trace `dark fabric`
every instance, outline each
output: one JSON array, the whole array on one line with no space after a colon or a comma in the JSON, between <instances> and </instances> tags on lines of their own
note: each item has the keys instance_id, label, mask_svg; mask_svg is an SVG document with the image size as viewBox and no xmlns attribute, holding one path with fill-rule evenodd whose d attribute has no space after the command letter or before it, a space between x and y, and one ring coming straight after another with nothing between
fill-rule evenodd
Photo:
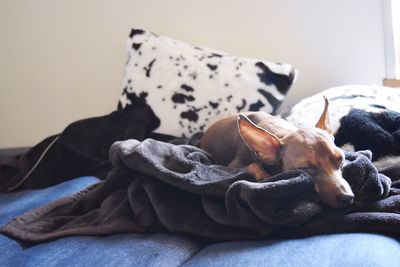
<instances>
[{"instance_id":1,"label":"dark fabric","mask_svg":"<svg viewBox=\"0 0 400 267\"><path fill-rule=\"evenodd\" d=\"M400 260L400 242L395 238L380 234L362 233L350 233L314 236L305 238L287 239L268 239L214 243L211 244L169 233L146 234L134 233L124 233L105 236L76 236L54 240L38 245L21 244L14 240L0 234L0 266L48 267L61 266L116 266L120 267L179 266L205 266L232 267L236 266L301 267L341 266L384 267L398 267ZM76 193L90 185L100 181L94 177L81 177L44 189L0 194L0 226L4 225L11 219L33 209L44 205L62 197Z\"/></svg>"},{"instance_id":2,"label":"dark fabric","mask_svg":"<svg viewBox=\"0 0 400 267\"><path fill-rule=\"evenodd\" d=\"M13 148L4 148L0 149L0 164L4 162L9 160L14 157L25 153L31 148L28 147L17 147Z\"/></svg>"},{"instance_id":3,"label":"dark fabric","mask_svg":"<svg viewBox=\"0 0 400 267\"><path fill-rule=\"evenodd\" d=\"M193 146L187 145L175 145L150 139L144 141L130 140L115 143L110 150L110 158L114 168L106 180L74 195L62 199L18 217L1 229L2 233L27 242L41 242L64 236L83 234L92 235L125 232L154 232L167 231L186 234L204 239L219 240L248 239L264 237L291 236L348 231L374 231L397 234L400 232L400 196L390 188L391 182L389 178L378 173L370 161L366 152L346 153L346 161L343 168L343 175L351 185L356 197L356 203L347 209L332 209L321 203L310 179L305 172L295 171L281 173L264 182L255 182L250 174L241 170L215 165L207 153Z\"/></svg>"},{"instance_id":4,"label":"dark fabric","mask_svg":"<svg viewBox=\"0 0 400 267\"><path fill-rule=\"evenodd\" d=\"M387 111L379 113L374 113L356 109L352 109L349 113L340 120L340 126L335 136L335 142L339 147L347 143L352 144L356 150L368 150L372 151L373 159L376 160L384 156L391 155L400 155L400 113L392 111Z\"/></svg>"},{"instance_id":5,"label":"dark fabric","mask_svg":"<svg viewBox=\"0 0 400 267\"><path fill-rule=\"evenodd\" d=\"M48 137L24 154L19 155L5 162L0 165L0 192L4 192L21 182L23 178L32 168L47 148L50 147L37 167L29 176L29 178L16 189L27 189L42 188L50 186L66 180L86 175L91 176L96 176L102 179L105 178L112 167L108 159L108 150L112 143L118 140L123 140L132 138L140 140L149 137L154 137L162 140L163 138L167 140L171 138L166 136L158 136L151 132L159 126L159 121L150 108L146 106L140 106L129 110L125 112L121 111L117 111L105 116L98 117L81 120L70 124L61 134ZM58 137L58 140L52 145L52 141Z\"/></svg>"}]
</instances>

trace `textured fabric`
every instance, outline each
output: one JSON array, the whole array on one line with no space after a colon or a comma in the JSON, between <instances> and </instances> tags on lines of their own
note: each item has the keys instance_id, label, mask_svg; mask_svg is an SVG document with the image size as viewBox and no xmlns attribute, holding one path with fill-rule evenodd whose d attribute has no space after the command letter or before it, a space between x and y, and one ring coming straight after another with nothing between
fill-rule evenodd
<instances>
[{"instance_id":1,"label":"textured fabric","mask_svg":"<svg viewBox=\"0 0 400 267\"><path fill-rule=\"evenodd\" d=\"M390 237L373 234L367 234L356 233L352 234L344 234L326 235L290 240L241 241L222 243L211 245L202 250L188 261L183 266L187 267L192 266L217 266L221 267L242 266L259 266L300 267L337 267L341 266L352 267L398 267L400 263L400 242Z\"/></svg>"},{"instance_id":2,"label":"textured fabric","mask_svg":"<svg viewBox=\"0 0 400 267\"><path fill-rule=\"evenodd\" d=\"M200 242L177 236L162 234L147 235L133 234L122 234L105 237L70 237L34 246L24 243L19 243L0 234L0 266L178 266L199 250L202 246ZM0 226L10 219L27 211L38 207L56 199L75 193L100 181L94 177L83 177L41 190L34 190L0 194Z\"/></svg>"},{"instance_id":3,"label":"textured fabric","mask_svg":"<svg viewBox=\"0 0 400 267\"><path fill-rule=\"evenodd\" d=\"M78 179L56 185L56 186L47 188L42 190L29 190L13 193L0 193L0 225L5 225L9 220L30 210L41 206L55 200L77 192L91 185L99 182L99 179L95 177L83 177Z\"/></svg>"},{"instance_id":4,"label":"textured fabric","mask_svg":"<svg viewBox=\"0 0 400 267\"><path fill-rule=\"evenodd\" d=\"M210 244L203 243L183 237L171 234L118 234L100 237L77 236L64 238L33 246L28 244L19 243L0 234L0 266L116 266L120 267L129 266L143 267L156 266L267 266L275 267L298 266L310 267L319 266L335 266L386 267L397 266L400 261L400 242L391 237L374 234L343 234L327 235L289 240L282 239L251 241L238 241ZM82 177L46 189L0 194L0 226L13 217L26 211L47 203L53 200L76 192L100 180L93 177Z\"/></svg>"},{"instance_id":5,"label":"textured fabric","mask_svg":"<svg viewBox=\"0 0 400 267\"><path fill-rule=\"evenodd\" d=\"M4 149L0 149L0 164L18 155L26 153L29 149L29 147L19 147L17 148L12 148Z\"/></svg>"},{"instance_id":6,"label":"textured fabric","mask_svg":"<svg viewBox=\"0 0 400 267\"><path fill-rule=\"evenodd\" d=\"M367 149L371 151L373 156L374 160L390 155L400 155L400 113L392 111L384 111L377 113L356 109L352 109L349 114L340 119L340 127L335 135L335 143L339 146L345 145L345 144L353 146L355 150L363 150Z\"/></svg>"},{"instance_id":7,"label":"textured fabric","mask_svg":"<svg viewBox=\"0 0 400 267\"><path fill-rule=\"evenodd\" d=\"M207 153L196 147L187 145L175 145L150 139L144 141L130 140L115 143L110 150L110 158L115 167L105 181L82 191L74 196L68 197L16 218L0 230L12 237L31 242L40 242L59 237L77 234L93 235L126 232L161 232L166 231L189 234L196 237L214 240L248 239L269 236L292 236L345 231L376 231L394 233L399 233L400 217L396 212L400 206L400 199L398 194L390 188L391 179L378 173L366 155L371 155L365 152L346 153L346 161L342 170L344 178L348 180L355 195L356 204L344 209L334 209L324 206L313 189L312 181L304 172L294 171L281 173L264 182L255 182L249 173L236 169L215 165Z\"/></svg>"},{"instance_id":8,"label":"textured fabric","mask_svg":"<svg viewBox=\"0 0 400 267\"><path fill-rule=\"evenodd\" d=\"M225 53L205 48L195 47L186 43L157 35L145 30L133 29L127 43L127 48L129 55L123 82L123 90L119 103L119 109L128 110L133 107L145 103L151 106L156 115L161 121L161 125L156 131L165 134L189 137L195 132L202 131L211 123L222 117L244 111L252 110L253 111L260 110L270 113L274 113L284 99L295 78L295 69L289 65L233 56Z\"/></svg>"},{"instance_id":9,"label":"textured fabric","mask_svg":"<svg viewBox=\"0 0 400 267\"><path fill-rule=\"evenodd\" d=\"M105 178L112 167L108 159L108 152L112 143L119 140L123 140L131 138L142 140L148 137L167 140L173 138L152 133L159 123L158 119L148 106L140 106L124 112L119 111L113 112L108 115L81 120L71 123L65 128L61 134L48 137L28 151L0 164L0 192L11 190L42 188L56 184L77 177L90 175L101 178ZM25 176L29 173L28 177Z\"/></svg>"},{"instance_id":10,"label":"textured fabric","mask_svg":"<svg viewBox=\"0 0 400 267\"><path fill-rule=\"evenodd\" d=\"M191 256L197 252L201 247L198 242L185 238L168 234L156 234L152 235L134 234L118 234L104 237L90 237L84 236L64 238L50 242L29 247L22 249L15 241L9 240L3 240L7 238L0 235L0 251L6 250L0 259L1 266L69 266L114 266L118 267L127 266L143 267L154 266L179 266Z\"/></svg>"},{"instance_id":11,"label":"textured fabric","mask_svg":"<svg viewBox=\"0 0 400 267\"><path fill-rule=\"evenodd\" d=\"M326 96L330 100L329 115L335 133L340 126L340 119L349 114L350 110L355 108L369 112L373 112L377 113L387 111L393 111L400 112L400 90L376 85L347 85L338 87L331 88L309 97L302 100L293 106L289 112L287 111L282 116L288 121L299 127L312 127L316 124L324 106L323 96ZM357 134L354 138L358 138Z\"/></svg>"}]
</instances>

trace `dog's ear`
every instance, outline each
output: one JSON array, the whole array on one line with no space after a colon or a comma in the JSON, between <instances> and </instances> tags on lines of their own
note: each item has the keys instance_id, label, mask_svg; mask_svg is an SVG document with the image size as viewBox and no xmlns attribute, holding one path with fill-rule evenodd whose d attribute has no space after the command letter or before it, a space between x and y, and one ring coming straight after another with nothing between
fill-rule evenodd
<instances>
[{"instance_id":1,"label":"dog's ear","mask_svg":"<svg viewBox=\"0 0 400 267\"><path fill-rule=\"evenodd\" d=\"M333 130L331 124L329 114L329 103L328 99L324 96L325 104L324 109L315 127L319 128L326 131L327 132L332 135L333 134Z\"/></svg>"},{"instance_id":2,"label":"dog's ear","mask_svg":"<svg viewBox=\"0 0 400 267\"><path fill-rule=\"evenodd\" d=\"M253 150L261 160L268 162L274 162L277 158L280 151L283 145L283 143L278 137L264 129L256 125L246 116L242 114L239 114L238 121L238 127L239 133L243 140L251 150Z\"/></svg>"}]
</instances>

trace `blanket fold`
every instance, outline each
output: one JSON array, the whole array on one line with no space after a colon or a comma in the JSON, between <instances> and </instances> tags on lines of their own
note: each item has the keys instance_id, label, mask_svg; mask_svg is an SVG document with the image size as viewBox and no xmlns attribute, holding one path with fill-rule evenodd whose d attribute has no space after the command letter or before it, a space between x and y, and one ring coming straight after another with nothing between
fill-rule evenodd
<instances>
[{"instance_id":1,"label":"blanket fold","mask_svg":"<svg viewBox=\"0 0 400 267\"><path fill-rule=\"evenodd\" d=\"M109 234L123 232L153 232L168 231L210 240L225 240L304 235L342 231L381 231L400 234L400 198L396 190L392 190L390 178L378 173L371 162L367 152L346 153L346 159L343 169L344 178L348 180L356 196L356 203L348 209L332 209L321 203L318 194L314 191L311 179L304 171L294 171L281 173L266 181L257 182L247 171L216 165L210 155L196 147L188 145L175 145L151 139L140 141L131 139L114 143L110 150L110 159L114 168L105 180L78 193L54 202L16 218L2 228L0 232L23 241L37 243L65 236L82 234L87 235Z\"/></svg>"}]
</instances>

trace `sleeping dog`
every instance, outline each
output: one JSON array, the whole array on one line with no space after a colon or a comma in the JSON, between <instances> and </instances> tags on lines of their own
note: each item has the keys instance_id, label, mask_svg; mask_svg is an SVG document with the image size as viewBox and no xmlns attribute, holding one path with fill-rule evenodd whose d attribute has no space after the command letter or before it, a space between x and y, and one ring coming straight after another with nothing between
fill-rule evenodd
<instances>
[{"instance_id":1,"label":"sleeping dog","mask_svg":"<svg viewBox=\"0 0 400 267\"><path fill-rule=\"evenodd\" d=\"M251 112L230 116L216 122L207 129L200 141L200 147L211 154L218 164L224 165L234 168L246 168L258 181L266 179L271 176L264 170L263 165L279 165L282 171L297 170L303 170L309 174L313 181L315 189L326 204L333 207L341 208L351 205L354 200L354 195L347 181L342 177L341 166L344 161L344 152L334 144L328 111L329 101L325 97L325 107L315 127L309 128L298 128L283 119L261 112Z\"/></svg>"}]
</instances>

